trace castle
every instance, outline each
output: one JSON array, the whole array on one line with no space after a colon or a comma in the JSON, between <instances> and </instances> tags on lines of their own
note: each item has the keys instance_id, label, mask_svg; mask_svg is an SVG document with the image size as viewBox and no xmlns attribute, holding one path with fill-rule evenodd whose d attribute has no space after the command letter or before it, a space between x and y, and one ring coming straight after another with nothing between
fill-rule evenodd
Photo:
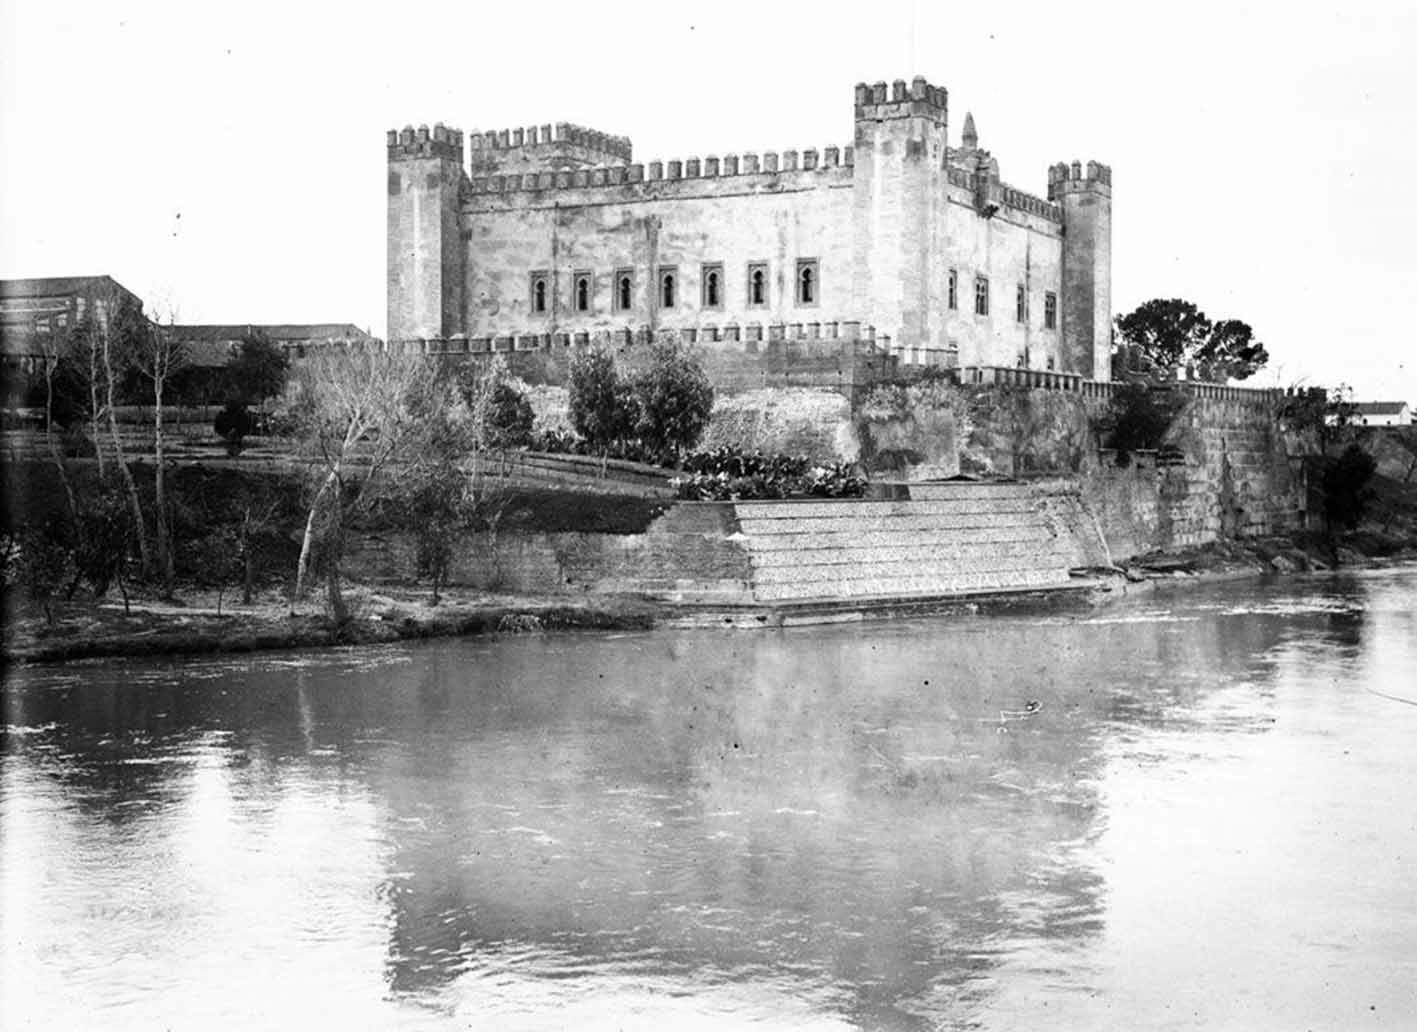
<instances>
[{"instance_id":1,"label":"castle","mask_svg":"<svg viewBox=\"0 0 1417 1032\"><path fill-rule=\"evenodd\" d=\"M1111 172L1096 161L1051 166L1046 200L1007 185L967 113L957 147L948 140L948 92L920 79L855 86L853 143L849 146L635 163L630 140L566 124L469 134L439 126L388 132L388 340L508 338L570 343L596 331L693 330L700 341L772 339L773 329L862 324L904 364L1056 370L1102 381L1110 378Z\"/></svg>"}]
</instances>

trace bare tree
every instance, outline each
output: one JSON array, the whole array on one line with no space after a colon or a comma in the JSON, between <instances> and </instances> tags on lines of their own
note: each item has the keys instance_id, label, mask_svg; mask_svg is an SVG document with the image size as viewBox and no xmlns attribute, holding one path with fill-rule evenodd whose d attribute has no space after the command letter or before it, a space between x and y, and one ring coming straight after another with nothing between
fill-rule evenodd
<instances>
[{"instance_id":1,"label":"bare tree","mask_svg":"<svg viewBox=\"0 0 1417 1032\"><path fill-rule=\"evenodd\" d=\"M87 326L95 432L95 446L99 455L99 471L103 473L102 449L97 434L99 408L97 397L99 379L95 360L101 363L105 410L116 462L122 478L132 514L142 568L145 576L152 573L152 561L148 533L136 485L130 469L117 420L116 397L119 376L149 328L141 310L114 290L95 298L95 311Z\"/></svg>"},{"instance_id":2,"label":"bare tree","mask_svg":"<svg viewBox=\"0 0 1417 1032\"><path fill-rule=\"evenodd\" d=\"M313 494L305 526L297 568L293 602L304 594L314 545L320 545L331 609L337 622L347 622L348 612L341 591L339 564L344 527L353 513L367 510L377 498L383 478L406 455L415 453L424 421L419 417L434 389L433 366L423 357L397 355L382 351L322 352L303 363L296 372L299 394L297 410L302 425Z\"/></svg>"},{"instance_id":3,"label":"bare tree","mask_svg":"<svg viewBox=\"0 0 1417 1032\"><path fill-rule=\"evenodd\" d=\"M55 343L46 335L39 335L42 350L43 372L45 387L45 438L47 450L59 477L65 496L71 526L77 527L79 523L79 512L74 489L62 454L53 434L55 394L54 379L59 366L59 355Z\"/></svg>"},{"instance_id":4,"label":"bare tree","mask_svg":"<svg viewBox=\"0 0 1417 1032\"><path fill-rule=\"evenodd\" d=\"M166 498L164 412L164 394L170 379L187 364L188 356L184 345L175 335L175 310L169 305L153 305L160 318L150 326L145 326L132 348L131 363L151 385L154 408L153 430L154 452L154 523L157 569L165 596L171 596L174 586L174 568L170 513Z\"/></svg>"}]
</instances>

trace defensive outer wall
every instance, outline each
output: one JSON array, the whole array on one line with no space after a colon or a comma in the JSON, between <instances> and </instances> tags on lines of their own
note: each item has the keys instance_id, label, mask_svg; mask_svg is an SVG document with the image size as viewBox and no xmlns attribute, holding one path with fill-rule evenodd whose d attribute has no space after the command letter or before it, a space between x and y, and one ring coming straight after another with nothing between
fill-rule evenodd
<instances>
[{"instance_id":1,"label":"defensive outer wall","mask_svg":"<svg viewBox=\"0 0 1417 1032\"><path fill-rule=\"evenodd\" d=\"M1296 530L1305 524L1304 443L1281 432L1277 414L1285 393L1192 383L1175 385L1185 398L1160 453L1140 452L1125 466L1099 447L1096 420L1105 412L1118 385L1018 369L902 370L870 342L848 334L828 345L817 338L762 340L748 363L734 362L741 388L721 396L707 442L859 462L884 490L872 499L806 502L675 503L641 535L551 534L468 538L450 576L457 583L529 592L631 592L681 604L764 609L922 601L1068 587L1070 569L1119 563L1145 553ZM564 410L563 363L548 349L508 353L523 373L536 373L538 422L553 423ZM359 550L356 562L372 575L400 579L411 569L407 542L387 539ZM632 366L649 345L625 340L621 357ZM980 480L947 480L964 473Z\"/></svg>"}]
</instances>

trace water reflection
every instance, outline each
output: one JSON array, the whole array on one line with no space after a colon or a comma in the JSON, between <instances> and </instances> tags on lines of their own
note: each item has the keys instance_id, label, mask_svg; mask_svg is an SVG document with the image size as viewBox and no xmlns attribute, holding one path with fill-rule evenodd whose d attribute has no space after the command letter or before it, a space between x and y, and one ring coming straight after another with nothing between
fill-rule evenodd
<instances>
[{"instance_id":1,"label":"water reflection","mask_svg":"<svg viewBox=\"0 0 1417 1032\"><path fill-rule=\"evenodd\" d=\"M777 634L568 635L172 664L144 662L30 673L6 690L0 864L7 1007L63 1025L97 1013L109 1027L202 1016L217 1024L359 1022L423 1027L580 1025L611 1017L638 1028L689 1020L881 1028L1030 1027L1071 1012L1083 1028L1110 1024L1087 1000L1119 998L1119 928L1145 940L1160 876L1186 868L1175 841L1205 855L1217 820L1257 819L1192 797L1192 778L1243 792L1242 770L1313 755L1306 734L1376 700L1322 690L1338 676L1386 684L1394 656L1417 663L1411 573L1266 588L1221 587L1095 612L810 629ZM1159 1027L1135 993L1131 1023ZM1399 758L1377 750L1377 777Z\"/></svg>"}]
</instances>

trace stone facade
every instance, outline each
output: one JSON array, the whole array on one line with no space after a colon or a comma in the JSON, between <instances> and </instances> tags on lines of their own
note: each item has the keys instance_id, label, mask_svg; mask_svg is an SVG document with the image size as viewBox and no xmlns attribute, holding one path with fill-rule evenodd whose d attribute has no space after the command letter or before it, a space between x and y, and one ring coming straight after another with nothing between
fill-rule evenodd
<instances>
[{"instance_id":1,"label":"stone facade","mask_svg":"<svg viewBox=\"0 0 1417 1032\"><path fill-rule=\"evenodd\" d=\"M850 322L867 327L876 346L913 365L1025 367L1109 378L1111 169L1093 162L1050 168L1047 200L1003 183L997 159L981 148L972 117L966 117L958 147L949 142L948 93L920 79L855 87L853 140L847 146L636 163L629 140L565 124L469 135L440 125L388 133L388 333L390 341L519 338L575 341L585 334L714 328L709 340L771 339L771 327Z\"/></svg>"}]
</instances>

